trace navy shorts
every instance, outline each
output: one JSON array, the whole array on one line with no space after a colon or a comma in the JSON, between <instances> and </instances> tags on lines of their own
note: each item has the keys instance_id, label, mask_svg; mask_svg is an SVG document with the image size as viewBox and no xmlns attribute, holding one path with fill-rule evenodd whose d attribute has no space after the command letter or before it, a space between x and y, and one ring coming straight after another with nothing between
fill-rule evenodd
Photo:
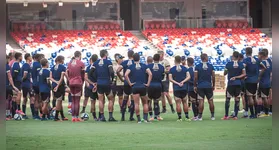
<instances>
[{"instance_id":1,"label":"navy shorts","mask_svg":"<svg viewBox=\"0 0 279 150\"><path fill-rule=\"evenodd\" d=\"M187 91L185 90L181 90L177 91L174 91L174 97L182 99L185 99L187 95Z\"/></svg>"},{"instance_id":2,"label":"navy shorts","mask_svg":"<svg viewBox=\"0 0 279 150\"><path fill-rule=\"evenodd\" d=\"M188 91L188 96L189 102L197 101L197 93L193 91Z\"/></svg>"},{"instance_id":3,"label":"navy shorts","mask_svg":"<svg viewBox=\"0 0 279 150\"><path fill-rule=\"evenodd\" d=\"M132 87L132 93L135 94L139 94L141 96L146 96L146 90L147 92L146 87Z\"/></svg>"},{"instance_id":4,"label":"navy shorts","mask_svg":"<svg viewBox=\"0 0 279 150\"><path fill-rule=\"evenodd\" d=\"M50 98L50 93L40 93L41 99L43 102L49 102Z\"/></svg>"},{"instance_id":5,"label":"navy shorts","mask_svg":"<svg viewBox=\"0 0 279 150\"><path fill-rule=\"evenodd\" d=\"M153 85L149 86L147 90L148 92L148 97L151 99L156 100L160 98L161 97L162 87L163 86L151 86Z\"/></svg>"},{"instance_id":6,"label":"navy shorts","mask_svg":"<svg viewBox=\"0 0 279 150\"><path fill-rule=\"evenodd\" d=\"M8 97L11 96L13 95L13 90L11 86L6 86L6 99L10 98Z\"/></svg>"},{"instance_id":7,"label":"navy shorts","mask_svg":"<svg viewBox=\"0 0 279 150\"><path fill-rule=\"evenodd\" d=\"M162 92L169 92L169 80L165 80L167 81L162 81Z\"/></svg>"},{"instance_id":8,"label":"navy shorts","mask_svg":"<svg viewBox=\"0 0 279 150\"><path fill-rule=\"evenodd\" d=\"M16 81L15 80L14 85L20 92L22 88L22 86L21 82Z\"/></svg>"},{"instance_id":9,"label":"navy shorts","mask_svg":"<svg viewBox=\"0 0 279 150\"><path fill-rule=\"evenodd\" d=\"M246 91L247 96L254 96L256 94L257 90L257 83L245 83Z\"/></svg>"},{"instance_id":10,"label":"navy shorts","mask_svg":"<svg viewBox=\"0 0 279 150\"><path fill-rule=\"evenodd\" d=\"M239 97L241 94L241 86L239 85L231 85L227 87L226 92L226 97L228 98L235 97Z\"/></svg>"},{"instance_id":11,"label":"navy shorts","mask_svg":"<svg viewBox=\"0 0 279 150\"><path fill-rule=\"evenodd\" d=\"M126 84L124 86L124 94L127 95L131 95L132 93L132 87L130 85Z\"/></svg>"},{"instance_id":12,"label":"navy shorts","mask_svg":"<svg viewBox=\"0 0 279 150\"><path fill-rule=\"evenodd\" d=\"M270 93L270 88L259 88L258 92L258 96L262 98L266 98L269 97Z\"/></svg>"},{"instance_id":13,"label":"navy shorts","mask_svg":"<svg viewBox=\"0 0 279 150\"><path fill-rule=\"evenodd\" d=\"M39 91L39 87L38 86L34 86L32 87L34 91L34 94L39 94L40 92Z\"/></svg>"},{"instance_id":14,"label":"navy shorts","mask_svg":"<svg viewBox=\"0 0 279 150\"><path fill-rule=\"evenodd\" d=\"M29 94L29 97L33 97L34 95L34 90L32 88L28 88L24 87L22 88L23 96L25 99Z\"/></svg>"},{"instance_id":15,"label":"navy shorts","mask_svg":"<svg viewBox=\"0 0 279 150\"><path fill-rule=\"evenodd\" d=\"M108 95L112 92L111 89L111 85L97 85L97 90L98 94L103 94Z\"/></svg>"},{"instance_id":16,"label":"navy shorts","mask_svg":"<svg viewBox=\"0 0 279 150\"><path fill-rule=\"evenodd\" d=\"M53 91L53 96L56 98L60 98L61 97L63 101L65 97L65 90L66 88L64 84L63 84L59 86L56 92ZM55 87L52 88L52 89L53 90Z\"/></svg>"},{"instance_id":17,"label":"navy shorts","mask_svg":"<svg viewBox=\"0 0 279 150\"><path fill-rule=\"evenodd\" d=\"M199 101L200 100L205 98L205 97L209 100L213 99L213 89L211 88L198 88L197 91Z\"/></svg>"},{"instance_id":18,"label":"navy shorts","mask_svg":"<svg viewBox=\"0 0 279 150\"><path fill-rule=\"evenodd\" d=\"M84 96L87 97L88 97L93 100L97 100L98 99L98 95L97 92L93 92L92 89L87 88L86 86L84 90L85 91Z\"/></svg>"},{"instance_id":19,"label":"navy shorts","mask_svg":"<svg viewBox=\"0 0 279 150\"><path fill-rule=\"evenodd\" d=\"M123 96L124 92L124 86L120 86L114 85L112 87L112 91L114 95L121 96Z\"/></svg>"}]
</instances>

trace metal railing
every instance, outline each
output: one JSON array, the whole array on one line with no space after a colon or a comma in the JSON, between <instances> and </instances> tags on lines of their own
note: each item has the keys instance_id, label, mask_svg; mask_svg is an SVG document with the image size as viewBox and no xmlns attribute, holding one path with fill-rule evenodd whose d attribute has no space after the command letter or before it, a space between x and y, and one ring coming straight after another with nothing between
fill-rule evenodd
<instances>
[{"instance_id":1,"label":"metal railing","mask_svg":"<svg viewBox=\"0 0 279 150\"><path fill-rule=\"evenodd\" d=\"M222 28L224 22L226 24L226 28L240 28L239 23L241 23L246 26L247 24L247 27L253 27L253 22L252 18L220 18L202 19L198 19L194 18L196 19L142 19L142 29L144 30L148 28L158 29L167 28L217 28L219 23L220 23ZM235 25L234 27L234 23L237 23L236 27Z\"/></svg>"},{"instance_id":2,"label":"metal railing","mask_svg":"<svg viewBox=\"0 0 279 150\"><path fill-rule=\"evenodd\" d=\"M105 29L105 26L108 25L108 28L111 29L119 29L124 30L124 21L122 20L88 20L86 21L10 21L10 31L18 30L19 31L21 30L26 31L37 30L37 27L44 30L96 30L98 27L98 30L103 29Z\"/></svg>"}]
</instances>

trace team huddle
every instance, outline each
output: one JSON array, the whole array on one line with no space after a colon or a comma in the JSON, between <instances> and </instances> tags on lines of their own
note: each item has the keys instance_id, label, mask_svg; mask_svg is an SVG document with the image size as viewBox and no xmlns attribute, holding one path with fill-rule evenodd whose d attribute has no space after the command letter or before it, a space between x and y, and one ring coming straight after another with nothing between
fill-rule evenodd
<instances>
[{"instance_id":1,"label":"team huddle","mask_svg":"<svg viewBox=\"0 0 279 150\"><path fill-rule=\"evenodd\" d=\"M26 112L26 107L28 99L30 100L30 108L33 119L42 120L66 121L69 119L65 117L62 103L65 99L66 92L68 95L69 107L69 112L72 116L72 122L79 122L85 119L79 115L84 114L89 99L91 103L90 111L95 121L107 121L104 113L106 98L108 101L108 110L109 114L108 121L117 121L113 115L116 96L118 97L118 101L121 113L121 121L126 121L125 114L129 108L129 120L141 123L148 123L154 120L163 120L161 114L166 112L166 102L165 97L168 100L172 113L177 113L178 121L202 120L204 107L204 103L205 97L208 101L211 114L211 120L215 120L214 104L213 99L215 84L215 73L213 65L209 63L207 54L201 54L201 63L195 66L194 59L190 57L178 56L174 58L174 64L173 68L164 56L164 52L160 51L152 57L148 57L146 64L140 62L140 55L130 50L127 55L128 59L124 61L124 56L118 54L114 54L115 62L108 60L108 50L101 50L99 55L93 54L90 59L90 64L87 66L81 61L82 55L80 51L76 51L71 61L65 68L63 56L57 56L55 60L55 65L49 69L49 63L43 54L34 54L32 57L28 52L24 56L26 63L21 65L23 57L21 53L11 53L6 56L6 120L11 120L17 115L21 115L23 119L28 119ZM225 105L225 115L221 120L237 120L238 116L240 99L242 98L244 112L243 117L253 119L259 117L269 116L272 112L271 95L272 62L268 55L268 50L264 49L259 52L258 57L252 57L252 48L248 47L246 50L246 58L236 50L231 57L231 61L227 63L223 74L228 76ZM173 86L173 93L176 105L175 111L169 91L170 81ZM229 116L230 99L234 97L235 103L233 113ZM84 95L82 110L80 112L80 99ZM96 102L98 102L99 110L98 118L96 112ZM162 111L160 111L159 101L162 101ZM143 113L142 119L141 116L140 105L142 105ZM191 109L194 117L190 118L189 112ZM182 120L182 110L186 118ZM250 108L250 116L247 115Z\"/></svg>"}]
</instances>

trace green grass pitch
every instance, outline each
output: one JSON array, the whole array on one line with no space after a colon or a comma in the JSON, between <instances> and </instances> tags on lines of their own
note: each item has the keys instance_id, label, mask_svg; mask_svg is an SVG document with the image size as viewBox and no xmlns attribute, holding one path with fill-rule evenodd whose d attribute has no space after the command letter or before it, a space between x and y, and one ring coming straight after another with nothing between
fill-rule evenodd
<instances>
[{"instance_id":1,"label":"green grass pitch","mask_svg":"<svg viewBox=\"0 0 279 150\"><path fill-rule=\"evenodd\" d=\"M176 149L181 150L237 150L235 149L271 150L272 146L271 140L272 138L272 117L261 118L252 120L239 118L237 121L232 120L224 121L220 119L224 114L224 103L222 99L223 96L217 95L215 103L215 121L210 121L210 115L207 102L205 105L205 112L203 116L204 121L198 122L176 122L178 116L169 112L161 116L165 119L159 122L153 122L150 124L139 124L129 121L113 123L108 122L104 123L92 121L92 114L87 122L73 123L70 121L65 122L43 121L37 121L29 119L24 121L6 121L6 136L7 150L60 150L95 150L104 149L135 150L139 149L166 150ZM120 120L119 106L116 104L114 115L116 119ZM90 101L87 107L87 112L89 112ZM65 107L64 111L67 115L67 108ZM27 108L27 114L30 114L30 110ZM233 109L233 101L230 108ZM106 118L108 118L108 113L106 112ZM126 117L128 120L128 112ZM168 111L171 108L167 107ZM192 116L192 111L189 115Z\"/></svg>"}]
</instances>

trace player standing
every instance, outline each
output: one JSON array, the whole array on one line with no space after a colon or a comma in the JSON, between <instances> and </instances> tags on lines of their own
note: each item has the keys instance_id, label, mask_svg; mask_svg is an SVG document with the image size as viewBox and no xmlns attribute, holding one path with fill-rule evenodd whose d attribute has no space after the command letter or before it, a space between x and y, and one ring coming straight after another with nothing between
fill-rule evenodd
<instances>
[{"instance_id":1,"label":"player standing","mask_svg":"<svg viewBox=\"0 0 279 150\"><path fill-rule=\"evenodd\" d=\"M23 97L23 101L22 106L23 112L25 115L23 117L24 119L28 119L28 117L26 116L26 107L27 101L28 95L30 100L30 105L32 116L33 117L35 117L34 112L35 112L34 107L35 100L34 95L34 90L32 89L31 78L31 68L30 66L32 62L32 58L30 54L28 53L26 53L24 57L26 61L25 65L24 63L23 65L21 69L22 69L22 85Z\"/></svg>"},{"instance_id":2,"label":"player standing","mask_svg":"<svg viewBox=\"0 0 279 150\"><path fill-rule=\"evenodd\" d=\"M256 95L259 78L262 76L259 73L260 67L264 68L263 69L261 73L262 75L263 71L264 73L265 67L257 58L252 57L252 49L251 47L247 47L246 50L246 57L243 61L245 68L247 76L247 77L245 80L245 84L246 92L248 100L250 111L251 114L249 118L252 119L257 118L257 114L258 114L257 110L257 106ZM255 111L254 109L255 106Z\"/></svg>"},{"instance_id":3,"label":"player standing","mask_svg":"<svg viewBox=\"0 0 279 150\"><path fill-rule=\"evenodd\" d=\"M152 74L150 70L146 65L139 62L140 58L139 54L137 53L136 52L133 56L134 64L130 65L126 71L125 74L125 78L127 82L132 88L133 98L135 102L135 109L138 123L141 123L142 121L140 115L140 109L139 104L140 104L139 100L141 99L142 101L144 117L143 115L143 121L147 123L148 121L149 123L148 116L148 99L146 95L146 87L149 87L150 83L152 79ZM146 74L148 74L148 80L146 83Z\"/></svg>"},{"instance_id":4,"label":"player standing","mask_svg":"<svg viewBox=\"0 0 279 150\"><path fill-rule=\"evenodd\" d=\"M181 65L181 58L180 56L176 56L175 59L175 66L170 69L169 76L169 81L173 83L173 87L174 95L176 103L176 109L178 117L178 120L176 121L182 121L181 112L182 112L181 108L181 104L182 102L184 113L185 113L186 121L190 121L188 113L188 108L187 95L188 91L186 82L191 78L187 68L186 67Z\"/></svg>"},{"instance_id":5,"label":"player standing","mask_svg":"<svg viewBox=\"0 0 279 150\"><path fill-rule=\"evenodd\" d=\"M149 108L150 108L152 113L152 101L153 99L154 113L154 118L150 115L150 121L157 120L162 120L162 118L160 116L160 111L159 100L161 96L162 88L162 80L163 80L165 75L165 71L164 67L160 64L159 63L160 56L159 54L155 54L153 57L154 63L152 63L147 66L151 72L152 74L152 79L149 87L148 88L148 96L150 100L149 104ZM149 109L149 113L150 113L150 109Z\"/></svg>"},{"instance_id":6,"label":"player standing","mask_svg":"<svg viewBox=\"0 0 279 150\"><path fill-rule=\"evenodd\" d=\"M235 51L232 56L232 61L227 63L224 72L224 76L228 75L228 80L226 92L225 111L225 116L221 119L224 120L229 120L229 116L228 116L230 104L230 100L233 96L235 98L234 113L233 120L237 120L238 119L237 117L239 109L239 104L241 93L241 82L242 78L246 76L246 75L245 69L243 63L239 61L239 52Z\"/></svg>"},{"instance_id":7,"label":"player standing","mask_svg":"<svg viewBox=\"0 0 279 150\"><path fill-rule=\"evenodd\" d=\"M152 100L148 95L148 107L149 111L150 121L154 120L153 115L152 104ZM147 67L148 65L153 63L153 57L152 56L148 56L147 59L146 63L147 61ZM147 94L148 92L148 87L147 89ZM148 76L147 77L148 79Z\"/></svg>"},{"instance_id":8,"label":"player standing","mask_svg":"<svg viewBox=\"0 0 279 150\"><path fill-rule=\"evenodd\" d=\"M49 115L49 110L48 108L50 99L51 85L49 78L50 76L50 72L48 68L49 68L48 60L44 58L40 61L41 63L42 69L40 70L39 75L39 86L40 96L43 103L42 110L42 116L41 121L43 121L47 120L46 116Z\"/></svg>"},{"instance_id":9,"label":"player standing","mask_svg":"<svg viewBox=\"0 0 279 150\"><path fill-rule=\"evenodd\" d=\"M134 53L132 50L129 50L128 53L128 60L123 61L119 67L118 66L117 73L118 79L122 80L123 78L123 76L121 76L121 72L123 71L124 76L129 66L133 65L134 63L133 57ZM132 93L132 89L131 87L126 80L125 80L121 82L124 82L124 97L121 108L122 112L122 114L121 121L125 121L125 114L127 105L129 98ZM133 118L135 107L134 100L131 99L130 112L130 121L134 121L135 119Z\"/></svg>"},{"instance_id":10,"label":"player standing","mask_svg":"<svg viewBox=\"0 0 279 150\"><path fill-rule=\"evenodd\" d=\"M173 107L172 99L169 94L169 80L168 75L170 68L170 62L169 64L168 60L164 59L164 52L162 51L158 51L158 52L160 55L160 64L164 66L165 70L165 77L162 82L163 91L162 94L162 104L163 110L162 108L162 113L166 113L167 109L166 111L166 102L165 97L167 97L168 102L171 108L172 113L175 113L175 111Z\"/></svg>"},{"instance_id":11,"label":"player standing","mask_svg":"<svg viewBox=\"0 0 279 150\"><path fill-rule=\"evenodd\" d=\"M59 112L61 116L63 121L67 121L69 119L64 116L62 101L63 102L65 98L65 96L66 88L64 79L66 70L66 67L62 64L64 64L64 58L63 56L59 56L55 59L55 63L56 63L51 69L50 75L50 79L52 82L52 86L53 96L57 103L56 105L54 121L60 121L60 119L58 118Z\"/></svg>"},{"instance_id":12,"label":"player standing","mask_svg":"<svg viewBox=\"0 0 279 150\"><path fill-rule=\"evenodd\" d=\"M72 100L72 122L78 122L83 121L79 119L80 100L80 99L82 95L82 88L84 80L85 69L85 65L84 64L81 60L81 53L80 51L76 51L74 54L74 58L75 57L68 65L68 67L66 73L68 77Z\"/></svg>"},{"instance_id":13,"label":"player standing","mask_svg":"<svg viewBox=\"0 0 279 150\"><path fill-rule=\"evenodd\" d=\"M215 72L212 64L208 63L208 55L204 53L200 55L202 62L195 67L195 69L194 88L197 93L198 98L199 102L199 109L198 120L201 121L202 121L202 115L204 108L204 98L206 97L208 101L211 114L211 120L215 120L214 113L213 93L213 92L215 88Z\"/></svg>"},{"instance_id":14,"label":"player standing","mask_svg":"<svg viewBox=\"0 0 279 150\"><path fill-rule=\"evenodd\" d=\"M107 97L109 102L108 106L109 116L109 120L107 121L116 121L113 116L114 98L111 88L112 81L114 80L114 73L112 63L111 61L107 60L108 53L107 50L102 50L101 49L100 54L101 59L100 59L95 62L94 62L93 66L95 69L95 73L97 81L96 80L97 86L97 90L99 101L99 110L101 114L100 121L101 121L105 122L106 120L104 114L104 110L105 94Z\"/></svg>"}]
</instances>

